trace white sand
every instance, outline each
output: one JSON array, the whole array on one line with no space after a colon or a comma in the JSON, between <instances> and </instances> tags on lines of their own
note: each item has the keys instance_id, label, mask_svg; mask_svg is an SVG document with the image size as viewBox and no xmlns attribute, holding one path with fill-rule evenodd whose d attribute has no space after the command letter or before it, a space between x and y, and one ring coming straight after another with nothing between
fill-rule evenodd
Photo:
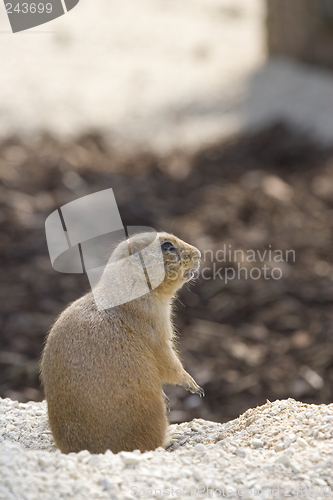
<instances>
[{"instance_id":1,"label":"white sand","mask_svg":"<svg viewBox=\"0 0 333 500\"><path fill-rule=\"evenodd\" d=\"M223 424L199 420L171 426L171 447L167 450L160 448L155 451L142 454L138 452L113 454L109 450L104 454L92 455L87 451L65 455L55 448L47 422L46 403L20 403L8 399L0 400L0 500L57 500L61 498L78 500L117 499L129 500L140 493L141 498L185 498L191 496L197 498L225 496L231 498L284 498L297 495L301 498L332 498L333 480L333 405L307 405L291 399L279 401L248 410L236 420ZM182 490L184 494L176 493L176 489Z\"/></svg>"}]
</instances>

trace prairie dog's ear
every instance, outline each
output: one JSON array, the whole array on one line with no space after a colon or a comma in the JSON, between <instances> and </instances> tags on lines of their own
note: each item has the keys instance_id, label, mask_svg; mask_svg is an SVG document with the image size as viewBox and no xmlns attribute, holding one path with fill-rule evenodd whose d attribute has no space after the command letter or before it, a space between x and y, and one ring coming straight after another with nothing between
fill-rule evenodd
<instances>
[{"instance_id":1,"label":"prairie dog's ear","mask_svg":"<svg viewBox=\"0 0 333 500\"><path fill-rule=\"evenodd\" d=\"M130 255L135 258L133 259L140 260L141 258L140 253L140 249L135 245L131 245L130 250Z\"/></svg>"}]
</instances>

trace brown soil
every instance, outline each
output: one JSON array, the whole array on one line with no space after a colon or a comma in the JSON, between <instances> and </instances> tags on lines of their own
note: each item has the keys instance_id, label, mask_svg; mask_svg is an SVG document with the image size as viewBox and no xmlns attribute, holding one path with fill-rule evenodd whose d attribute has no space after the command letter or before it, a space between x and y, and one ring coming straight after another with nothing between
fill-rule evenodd
<instances>
[{"instance_id":1,"label":"brown soil","mask_svg":"<svg viewBox=\"0 0 333 500\"><path fill-rule=\"evenodd\" d=\"M236 279L225 282L224 267L237 267L237 263L212 261L208 252L202 265L208 278L221 268L214 280L201 278L192 286L184 287L177 302L176 323L179 334L179 348L187 369L206 390L206 398L201 400L179 388L168 389L172 411L170 417L172 421L189 420L195 417L224 421L236 417L246 409L271 400L292 397L308 402L327 403L333 399L333 269L332 238L333 210L333 151L320 149L307 138L281 125L210 147L191 157L180 151L162 159L142 150L132 159L116 152L96 133L65 143L46 136L27 139L13 138L0 142L0 280L0 396L26 401L43 397L38 380L38 362L45 335L55 318L65 306L90 288L86 276L56 273L50 265L43 225L48 214L61 205L86 194L113 187L124 225L144 225L172 232L203 250L234 249L267 251L294 250L296 258L274 264L282 269L282 279L245 279L245 271ZM263 268L264 262L256 261L241 266Z\"/></svg>"}]
</instances>

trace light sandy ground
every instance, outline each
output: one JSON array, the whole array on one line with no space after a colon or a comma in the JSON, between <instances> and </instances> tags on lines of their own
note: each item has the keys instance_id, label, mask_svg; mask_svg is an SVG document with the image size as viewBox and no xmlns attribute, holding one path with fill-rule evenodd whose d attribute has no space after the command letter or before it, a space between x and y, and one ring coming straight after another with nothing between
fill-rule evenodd
<instances>
[{"instance_id":1,"label":"light sandy ground","mask_svg":"<svg viewBox=\"0 0 333 500\"><path fill-rule=\"evenodd\" d=\"M171 427L170 447L166 450L159 448L153 452L122 452L116 455L108 451L104 454L92 455L87 451L65 455L56 450L47 424L46 403L31 402L24 404L8 399L0 400L0 500L48 500L69 499L82 500L148 498L217 498L221 497L250 499L298 497L308 499L332 498L333 478L332 472L333 460L333 405L307 405L291 399L269 403L247 411L237 419L223 424L198 419Z\"/></svg>"},{"instance_id":2,"label":"light sandy ground","mask_svg":"<svg viewBox=\"0 0 333 500\"><path fill-rule=\"evenodd\" d=\"M13 35L3 6L0 2L0 137L15 132L32 132L45 129L64 136L95 128L110 134L113 140L128 147L140 143L161 150L176 146L195 147L244 129L266 123L281 117L305 126L327 142L333 141L333 74L306 69L282 61L265 65L264 36L264 0L81 0L77 7L67 14L50 23Z\"/></svg>"}]
</instances>

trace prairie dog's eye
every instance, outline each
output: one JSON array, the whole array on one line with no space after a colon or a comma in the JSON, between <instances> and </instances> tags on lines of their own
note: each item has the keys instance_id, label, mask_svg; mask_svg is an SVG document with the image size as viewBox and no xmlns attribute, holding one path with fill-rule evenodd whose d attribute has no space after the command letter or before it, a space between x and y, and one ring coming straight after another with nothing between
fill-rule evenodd
<instances>
[{"instance_id":1,"label":"prairie dog's eye","mask_svg":"<svg viewBox=\"0 0 333 500\"><path fill-rule=\"evenodd\" d=\"M167 241L161 245L162 252L172 251L176 251L177 250L176 248L171 242Z\"/></svg>"}]
</instances>

